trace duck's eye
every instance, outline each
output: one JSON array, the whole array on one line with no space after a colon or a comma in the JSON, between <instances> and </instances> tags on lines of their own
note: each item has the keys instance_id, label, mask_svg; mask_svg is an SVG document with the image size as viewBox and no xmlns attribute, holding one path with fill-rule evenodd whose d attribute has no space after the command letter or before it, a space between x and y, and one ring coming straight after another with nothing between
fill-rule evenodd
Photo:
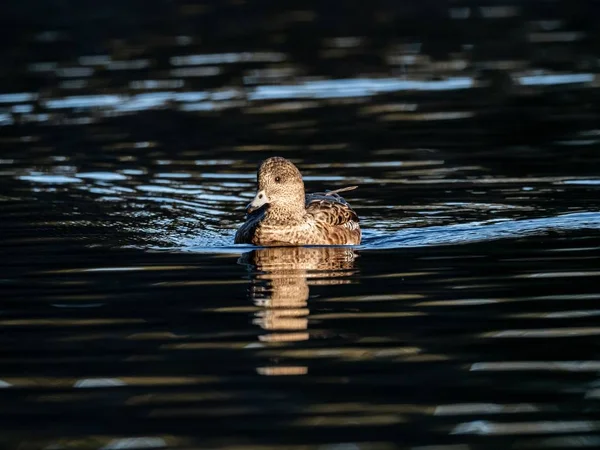
<instances>
[{"instance_id":1,"label":"duck's eye","mask_svg":"<svg viewBox=\"0 0 600 450\"><path fill-rule=\"evenodd\" d=\"M280 183L281 181L281 177L277 176L275 179L276 184L277 183Z\"/></svg>"}]
</instances>

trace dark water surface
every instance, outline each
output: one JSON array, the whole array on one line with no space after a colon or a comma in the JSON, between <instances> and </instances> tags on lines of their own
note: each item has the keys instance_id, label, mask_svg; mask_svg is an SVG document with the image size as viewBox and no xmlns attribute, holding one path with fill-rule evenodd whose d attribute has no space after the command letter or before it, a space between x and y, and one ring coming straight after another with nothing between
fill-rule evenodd
<instances>
[{"instance_id":1,"label":"dark water surface","mask_svg":"<svg viewBox=\"0 0 600 450\"><path fill-rule=\"evenodd\" d=\"M420 449L594 448L600 445L600 143L599 79L585 21L563 22L558 11L535 20L517 7L480 9L479 20L523 30L529 53L507 56L488 41L465 34L448 44L443 34L387 35L391 22L379 14L381 35L370 35L372 29L336 28L330 12L301 10L280 12L266 1L272 41L243 41L257 31L231 12L244 2L231 2L222 29L211 25L213 8L182 3L177 16L146 12L128 23L122 14L107 31L76 8L77 28L57 12L26 26L14 48L0 97L0 446L23 449L223 448ZM259 248L233 244L233 236L254 193L256 164L273 154L288 157L299 165L309 191L360 185L346 196L361 218L365 240L356 248ZM444 11L452 24L463 19L465 6ZM25 13L15 6L8 17L24 20ZM416 12L396 10L398 22ZM169 18L177 17L178 31L170 31ZM193 34L195 19L205 25ZM418 15L414 28L428 22Z\"/></svg>"}]
</instances>

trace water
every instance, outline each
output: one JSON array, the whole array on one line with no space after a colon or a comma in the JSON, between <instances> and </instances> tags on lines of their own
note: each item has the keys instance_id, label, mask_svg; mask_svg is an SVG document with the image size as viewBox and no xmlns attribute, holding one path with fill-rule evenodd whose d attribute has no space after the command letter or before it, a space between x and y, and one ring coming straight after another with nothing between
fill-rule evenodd
<instances>
[{"instance_id":1,"label":"water","mask_svg":"<svg viewBox=\"0 0 600 450\"><path fill-rule=\"evenodd\" d=\"M288 30L259 46L239 38L253 31L231 11L246 8L238 1L218 18L230 25L213 29L213 9L189 4L176 13L178 30L170 30L169 14L146 11L134 20L126 6L108 3L107 10L71 11L79 26L69 29L56 9L18 38L32 47L6 72L11 80L0 93L0 291L0 442L3 448L35 449L204 448L434 449L595 448L600 444L599 324L600 274L600 138L597 73L586 61L577 33L559 19L530 21L529 42L538 62L495 55L472 64L468 45L440 64L436 48L445 40L436 34L424 49L415 37L409 44L378 46L389 22L379 17L379 38L312 28L309 9L277 15L266 6L276 30L284 18L309 28ZM260 248L232 243L255 188L256 167L262 159L278 154L297 162L310 192L359 185L345 196L359 215L365 238L359 247ZM557 69L542 62L553 50L546 43L557 42L576 56ZM520 15L510 6L481 8L480 16L492 20ZM105 12L121 11L112 28L97 36L92 15L106 21ZM444 13L459 23L471 9L454 6ZM153 21L154 38L138 36L143 20ZM30 22L16 4L8 17ZM191 33L198 15L207 29ZM313 51L304 53L293 45L299 39ZM381 46L381 60L369 63ZM206 38L221 36L221 45Z\"/></svg>"}]
</instances>

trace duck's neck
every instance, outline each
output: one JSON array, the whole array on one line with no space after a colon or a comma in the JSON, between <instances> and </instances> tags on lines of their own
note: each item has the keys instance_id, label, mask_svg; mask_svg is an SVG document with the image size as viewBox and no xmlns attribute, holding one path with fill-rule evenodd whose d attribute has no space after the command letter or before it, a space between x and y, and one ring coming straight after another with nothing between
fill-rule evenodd
<instances>
[{"instance_id":1,"label":"duck's neck","mask_svg":"<svg viewBox=\"0 0 600 450\"><path fill-rule=\"evenodd\" d=\"M303 202L302 203L291 208L289 204L284 207L276 205L270 205L267 213L269 221L280 223L289 224L298 223L303 221L306 214L306 210Z\"/></svg>"}]
</instances>

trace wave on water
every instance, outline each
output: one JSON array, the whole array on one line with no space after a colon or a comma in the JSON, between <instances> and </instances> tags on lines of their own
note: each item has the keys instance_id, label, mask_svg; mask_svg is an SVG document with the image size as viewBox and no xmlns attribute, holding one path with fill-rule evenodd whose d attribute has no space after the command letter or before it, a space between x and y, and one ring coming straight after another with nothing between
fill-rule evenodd
<instances>
[{"instance_id":1,"label":"wave on water","mask_svg":"<svg viewBox=\"0 0 600 450\"><path fill-rule=\"evenodd\" d=\"M427 226L415 228L405 228L394 232L364 229L363 234L363 243L355 248L362 250L384 250L416 247L467 244L477 242L545 235L545 233L569 232L586 229L595 230L600 230L600 212L581 212L548 217L516 220L508 219L498 219L440 226ZM201 253L218 253L239 254L258 248L251 245L233 245L233 230L228 230L226 235L218 232L205 230L201 237L187 237L175 247L168 248L153 247L154 250L172 250Z\"/></svg>"},{"instance_id":2,"label":"wave on water","mask_svg":"<svg viewBox=\"0 0 600 450\"><path fill-rule=\"evenodd\" d=\"M442 245L464 244L501 239L537 236L552 232L566 232L587 229L600 230L600 212L580 212L549 217L516 220L512 219L498 219L487 221L480 221L458 224L404 229L393 234L365 231L361 249L388 249Z\"/></svg>"}]
</instances>

